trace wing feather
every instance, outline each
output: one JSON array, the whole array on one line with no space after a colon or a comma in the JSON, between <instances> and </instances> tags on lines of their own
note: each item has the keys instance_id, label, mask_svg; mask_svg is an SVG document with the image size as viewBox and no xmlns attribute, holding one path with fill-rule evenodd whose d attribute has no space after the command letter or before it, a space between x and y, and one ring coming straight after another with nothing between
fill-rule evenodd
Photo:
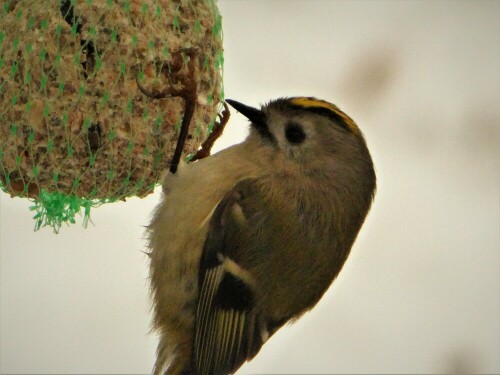
<instances>
[{"instance_id":1,"label":"wing feather","mask_svg":"<svg viewBox=\"0 0 500 375\"><path fill-rule=\"evenodd\" d=\"M226 309L217 307L213 305L208 309L200 310L198 314L198 318L202 318L199 325L196 330L196 347L197 369L200 374L224 374L232 371L235 364L238 363L240 358L245 358L247 354L241 351L244 346L243 342L245 338L246 318L247 313L244 311L237 311L233 309Z\"/></svg>"},{"instance_id":2,"label":"wing feather","mask_svg":"<svg viewBox=\"0 0 500 375\"><path fill-rule=\"evenodd\" d=\"M263 343L261 330L267 327L267 322L263 322L254 305L254 286L250 281L252 277L251 272L238 263L238 247L245 236L249 235L246 223L247 218L243 200L250 197L253 202L259 202L259 189L254 179L246 179L237 184L217 205L211 218L200 264L199 279L199 288L200 292L197 311L194 346L195 369L197 374L225 374L234 372L247 360L253 357L259 350ZM253 212L266 209L253 207Z\"/></svg>"},{"instance_id":3,"label":"wing feather","mask_svg":"<svg viewBox=\"0 0 500 375\"><path fill-rule=\"evenodd\" d=\"M198 348L196 358L197 368L200 369L206 368L209 362L209 358L205 353L211 353L215 348L215 342L214 332L216 331L215 322L210 318L215 293L223 273L222 267L217 267L208 270L201 290L198 308L197 320L195 334L195 347Z\"/></svg>"},{"instance_id":4,"label":"wing feather","mask_svg":"<svg viewBox=\"0 0 500 375\"><path fill-rule=\"evenodd\" d=\"M235 245L239 240L238 232L245 223L244 211L239 206L241 195L237 188L238 184L216 207L211 219L200 265L200 292L197 311L194 346L194 360L197 374L226 374L234 371L249 357L249 348L253 347L255 327L255 318L251 299L253 293L252 287L246 284L244 280L237 275L234 267L228 267L224 261L230 259L228 255L234 253ZM231 259L232 265L237 264L235 260Z\"/></svg>"}]
</instances>

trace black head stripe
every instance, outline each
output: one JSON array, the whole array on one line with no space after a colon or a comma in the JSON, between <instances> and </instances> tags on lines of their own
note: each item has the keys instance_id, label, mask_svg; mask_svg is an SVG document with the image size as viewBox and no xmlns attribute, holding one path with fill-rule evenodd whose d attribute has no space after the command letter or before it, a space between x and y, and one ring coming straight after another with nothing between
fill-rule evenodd
<instances>
[{"instance_id":1,"label":"black head stripe","mask_svg":"<svg viewBox=\"0 0 500 375\"><path fill-rule=\"evenodd\" d=\"M300 110L321 115L329 118L346 130L355 133L360 133L359 129L351 118L337 107L335 105L325 101L311 97L292 97L294 98L278 99L277 101L270 103L271 106L284 109L292 109Z\"/></svg>"}]
</instances>

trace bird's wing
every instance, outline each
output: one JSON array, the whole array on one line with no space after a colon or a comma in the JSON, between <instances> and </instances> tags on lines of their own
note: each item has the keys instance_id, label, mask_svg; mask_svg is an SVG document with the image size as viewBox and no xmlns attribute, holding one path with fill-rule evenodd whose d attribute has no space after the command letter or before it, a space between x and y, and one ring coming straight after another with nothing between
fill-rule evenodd
<instances>
[{"instance_id":1,"label":"bird's wing","mask_svg":"<svg viewBox=\"0 0 500 375\"><path fill-rule=\"evenodd\" d=\"M237 184L218 204L211 219L200 265L199 294L195 333L193 364L197 374L225 374L234 372L247 360L252 358L259 350L265 341L283 322L276 323L264 322L254 308L254 278L242 259L241 250L248 247L249 236L254 236L259 226L259 218L266 215L266 208L259 196L260 190L256 179L245 179Z\"/></svg>"}]
</instances>

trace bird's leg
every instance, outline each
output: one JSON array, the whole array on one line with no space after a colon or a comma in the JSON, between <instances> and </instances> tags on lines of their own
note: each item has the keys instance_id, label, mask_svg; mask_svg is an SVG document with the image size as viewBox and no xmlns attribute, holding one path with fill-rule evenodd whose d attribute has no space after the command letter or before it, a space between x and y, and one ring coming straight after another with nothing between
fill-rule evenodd
<instances>
[{"instance_id":1,"label":"bird's leg","mask_svg":"<svg viewBox=\"0 0 500 375\"><path fill-rule=\"evenodd\" d=\"M203 143L200 150L189 160L194 161L205 158L210 155L211 150L216 140L221 136L226 125L230 117L230 111L225 101L223 104L224 108L221 113L218 113L219 121L215 121L212 131L207 138Z\"/></svg>"},{"instance_id":2,"label":"bird's leg","mask_svg":"<svg viewBox=\"0 0 500 375\"><path fill-rule=\"evenodd\" d=\"M179 135L174 153L170 165L170 172L176 173L178 166L189 130L189 126L194 113L197 97L197 84L194 76L196 68L195 63L197 52L194 48L181 51L189 57L188 68L188 73L187 78L183 75L176 77L181 68L175 66L175 58L178 58L178 54L174 56L174 67L164 67L165 74L171 85L161 92L155 93L144 88L136 77L136 82L139 89L144 95L155 99L159 99L169 97L180 97L184 99L185 105L183 118ZM182 89L174 88L173 84L182 84ZM177 82L172 82L172 78L177 78Z\"/></svg>"}]
</instances>

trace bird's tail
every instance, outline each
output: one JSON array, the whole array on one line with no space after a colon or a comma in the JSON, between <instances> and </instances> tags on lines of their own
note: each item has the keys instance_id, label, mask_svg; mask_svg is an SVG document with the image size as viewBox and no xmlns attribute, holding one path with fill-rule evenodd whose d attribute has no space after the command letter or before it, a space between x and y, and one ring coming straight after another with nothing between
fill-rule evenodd
<instances>
[{"instance_id":1,"label":"bird's tail","mask_svg":"<svg viewBox=\"0 0 500 375\"><path fill-rule=\"evenodd\" d=\"M174 351L170 348L174 347L166 335L162 335L159 342L157 350L157 357L152 374L155 375L194 375L195 373L191 365L191 348L177 346Z\"/></svg>"}]
</instances>

